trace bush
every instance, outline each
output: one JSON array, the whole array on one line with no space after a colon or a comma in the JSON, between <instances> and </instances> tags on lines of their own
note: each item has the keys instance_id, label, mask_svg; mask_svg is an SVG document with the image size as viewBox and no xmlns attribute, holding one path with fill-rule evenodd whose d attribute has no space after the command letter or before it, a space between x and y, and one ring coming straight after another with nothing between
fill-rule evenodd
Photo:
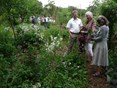
<instances>
[{"instance_id":1,"label":"bush","mask_svg":"<svg viewBox=\"0 0 117 88\"><path fill-rule=\"evenodd\" d=\"M110 70L109 74L113 79L117 79L117 66L116 61L117 63L117 57L116 59L117 55L117 52L116 54L117 48L116 46L114 50L110 50L109 53L109 60L110 64L109 65L109 69L111 69L111 72Z\"/></svg>"},{"instance_id":2,"label":"bush","mask_svg":"<svg viewBox=\"0 0 117 88\"><path fill-rule=\"evenodd\" d=\"M41 57L40 61L39 64L40 64L39 68L40 72L39 75L40 73L40 79L39 83L41 84L41 88L63 88L61 87L66 88L64 87L69 88L86 88L87 84L87 72L85 68L84 61L81 59L82 57L76 54L73 54L73 53L65 57L64 58L58 55L53 55L55 56L46 53L45 55L43 51L41 54L42 59Z\"/></svg>"},{"instance_id":3,"label":"bush","mask_svg":"<svg viewBox=\"0 0 117 88\"><path fill-rule=\"evenodd\" d=\"M1 61L0 68L0 81L1 79L0 86L2 88L25 88L26 85L26 88L32 88L32 85L36 83L39 79L40 78L39 71L40 73L39 66L39 65L36 60L38 59L38 52L37 54L38 50L37 49L31 46L28 49L27 53L19 53L16 55L9 58L5 58L1 56L0 57L0 63Z\"/></svg>"},{"instance_id":4,"label":"bush","mask_svg":"<svg viewBox=\"0 0 117 88\"><path fill-rule=\"evenodd\" d=\"M64 40L65 41L68 39L69 35L67 29L62 29L61 31L60 27L53 26L51 29L44 31L44 39L48 39L48 37L52 36L51 35L54 37L58 37L58 33ZM49 39L49 40L50 40L51 39Z\"/></svg>"},{"instance_id":5,"label":"bush","mask_svg":"<svg viewBox=\"0 0 117 88\"><path fill-rule=\"evenodd\" d=\"M105 18L106 16L109 21L109 29L110 27L109 36L109 48L113 47L111 44L113 40L112 37L114 33L114 25L117 21L117 12L116 7L117 9L117 3L116 3L112 1L109 1L107 2L103 4L102 4L101 8L101 12L103 16L104 14ZM111 13L111 14L110 15L110 13Z\"/></svg>"},{"instance_id":6,"label":"bush","mask_svg":"<svg viewBox=\"0 0 117 88\"><path fill-rule=\"evenodd\" d=\"M14 40L12 34L9 29L8 27L4 28L1 28L0 31L1 29L0 34L0 54L1 54L5 57L9 57L13 55L16 51L15 45L14 44Z\"/></svg>"},{"instance_id":7,"label":"bush","mask_svg":"<svg viewBox=\"0 0 117 88\"><path fill-rule=\"evenodd\" d=\"M18 46L18 48L21 48L26 53L22 52L16 52L11 48L14 47L12 37L8 37L4 36L4 44L0 46L0 47L7 46L6 48L9 50L6 50L10 52L6 54L8 54L13 52L16 53L14 55L12 54L9 58L7 57L3 57L3 55L0 55L0 63L1 61L0 68L0 88L30 88L34 87L41 88L60 88L64 87L69 88L86 88L87 84L87 72L85 68L84 61L81 56L76 53L72 53L71 54L64 57L57 53L58 48L59 48L63 45L61 45L63 35L63 31L61 31L57 28L56 27L52 29L48 30L40 30L40 31L29 28L31 27L23 26L23 28L21 27L17 27L17 41L15 41ZM53 50L53 52L46 52L45 41L49 43L50 45L52 41L57 47L56 46ZM65 32L67 37L64 37L64 43L68 37L66 30ZM74 52L75 52L76 48L73 49L75 49ZM42 34L45 33L45 35ZM10 33L9 36L11 36ZM6 39L7 37L8 39L8 40ZM8 47L9 45L10 49ZM13 51L9 51L11 50L13 50ZM6 46L5 44L6 42ZM58 42L58 46L57 45Z\"/></svg>"},{"instance_id":8,"label":"bush","mask_svg":"<svg viewBox=\"0 0 117 88\"><path fill-rule=\"evenodd\" d=\"M39 50L41 46L43 43L44 45L44 40L43 36L45 36L41 33L40 32L39 30L32 29L31 27L25 26L20 26L18 27L17 28L17 39L16 44L18 47L19 48L23 49L21 50L27 49L29 45L31 45L38 48Z\"/></svg>"}]
</instances>

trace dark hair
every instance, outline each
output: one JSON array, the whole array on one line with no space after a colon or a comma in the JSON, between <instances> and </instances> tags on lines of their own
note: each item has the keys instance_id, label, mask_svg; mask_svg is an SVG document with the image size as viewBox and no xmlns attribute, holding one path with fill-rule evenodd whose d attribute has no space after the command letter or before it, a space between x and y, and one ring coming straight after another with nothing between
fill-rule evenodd
<instances>
[{"instance_id":1,"label":"dark hair","mask_svg":"<svg viewBox=\"0 0 117 88\"><path fill-rule=\"evenodd\" d=\"M98 24L103 25L108 25L109 23L109 22L105 16L99 16L97 20Z\"/></svg>"}]
</instances>

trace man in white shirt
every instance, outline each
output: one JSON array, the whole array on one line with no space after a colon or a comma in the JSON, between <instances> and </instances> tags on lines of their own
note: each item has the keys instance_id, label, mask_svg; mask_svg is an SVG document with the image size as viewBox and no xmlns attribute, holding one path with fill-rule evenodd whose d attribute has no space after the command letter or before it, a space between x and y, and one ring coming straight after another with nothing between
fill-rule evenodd
<instances>
[{"instance_id":1,"label":"man in white shirt","mask_svg":"<svg viewBox=\"0 0 117 88\"><path fill-rule=\"evenodd\" d=\"M78 43L78 35L80 31L80 29L81 29L83 25L81 19L77 18L78 16L78 11L76 10L75 9L72 13L72 17L68 22L66 28L68 29L70 37L70 42L67 53L69 53L71 51L75 41L76 39Z\"/></svg>"}]
</instances>

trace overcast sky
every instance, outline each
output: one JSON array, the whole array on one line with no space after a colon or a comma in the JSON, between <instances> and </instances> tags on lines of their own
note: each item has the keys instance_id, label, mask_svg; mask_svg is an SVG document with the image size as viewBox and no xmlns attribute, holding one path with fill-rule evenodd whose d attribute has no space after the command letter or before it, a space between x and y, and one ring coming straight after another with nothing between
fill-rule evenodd
<instances>
[{"instance_id":1,"label":"overcast sky","mask_svg":"<svg viewBox=\"0 0 117 88\"><path fill-rule=\"evenodd\" d=\"M56 6L64 7L73 6L83 9L85 9L91 4L93 0L52 0L50 1L54 1ZM48 4L48 0L38 0L40 1L44 4L42 5Z\"/></svg>"}]
</instances>

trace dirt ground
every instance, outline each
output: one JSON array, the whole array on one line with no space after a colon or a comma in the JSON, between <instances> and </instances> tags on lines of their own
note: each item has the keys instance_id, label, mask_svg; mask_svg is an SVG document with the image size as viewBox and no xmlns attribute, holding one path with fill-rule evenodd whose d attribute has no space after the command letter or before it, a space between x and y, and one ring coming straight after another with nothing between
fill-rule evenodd
<instances>
[{"instance_id":1,"label":"dirt ground","mask_svg":"<svg viewBox=\"0 0 117 88\"><path fill-rule=\"evenodd\" d=\"M89 63L87 63L88 75L88 79L89 85L88 83L88 88L110 88L108 83L107 82L106 76L102 75L98 77L95 77L92 75L95 71L95 67L91 68L90 69Z\"/></svg>"}]
</instances>

